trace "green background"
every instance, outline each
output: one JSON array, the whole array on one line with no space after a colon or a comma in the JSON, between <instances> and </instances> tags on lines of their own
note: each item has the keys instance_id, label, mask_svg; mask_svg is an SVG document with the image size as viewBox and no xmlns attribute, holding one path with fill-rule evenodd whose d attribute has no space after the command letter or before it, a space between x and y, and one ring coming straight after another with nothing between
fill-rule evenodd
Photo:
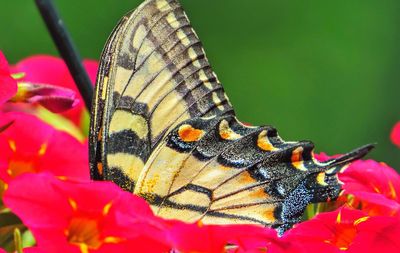
<instances>
[{"instance_id":1,"label":"green background","mask_svg":"<svg viewBox=\"0 0 400 253\"><path fill-rule=\"evenodd\" d=\"M400 0L343 0L331 1L309 0L300 1L242 0L181 0L205 47L211 62L232 101L241 120L255 124L271 124L278 128L282 137L288 140L314 140L317 152L324 151L331 154L342 153L366 143L378 143L377 149L369 156L400 169L400 150L390 143L389 134L392 127L400 118L399 100L400 96ZM97 59L110 32L121 16L138 5L140 0L55 0L56 4L83 57ZM9 0L1 2L0 33L0 47L12 63L32 54L58 55L32 0Z\"/></svg>"}]
</instances>

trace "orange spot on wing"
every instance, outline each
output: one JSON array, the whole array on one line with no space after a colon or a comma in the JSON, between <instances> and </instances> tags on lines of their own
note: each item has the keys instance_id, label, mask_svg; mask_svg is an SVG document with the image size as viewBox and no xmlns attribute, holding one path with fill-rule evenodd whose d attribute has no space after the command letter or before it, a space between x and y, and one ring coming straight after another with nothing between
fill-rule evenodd
<instances>
[{"instance_id":1,"label":"orange spot on wing","mask_svg":"<svg viewBox=\"0 0 400 253\"><path fill-rule=\"evenodd\" d=\"M257 181L253 178L252 178L250 174L247 171L243 173L239 176L239 182L245 184L253 183Z\"/></svg>"},{"instance_id":2,"label":"orange spot on wing","mask_svg":"<svg viewBox=\"0 0 400 253\"><path fill-rule=\"evenodd\" d=\"M302 156L303 148L301 147L299 147L295 149L292 153L291 159L292 163L298 162L302 160Z\"/></svg>"},{"instance_id":3,"label":"orange spot on wing","mask_svg":"<svg viewBox=\"0 0 400 253\"><path fill-rule=\"evenodd\" d=\"M228 121L224 120L222 120L219 127L219 133L221 138L225 140L235 140L241 138L241 135L233 131L230 127Z\"/></svg>"},{"instance_id":4,"label":"orange spot on wing","mask_svg":"<svg viewBox=\"0 0 400 253\"><path fill-rule=\"evenodd\" d=\"M102 136L103 128L100 128L99 132L98 133L97 140L100 141L102 140Z\"/></svg>"},{"instance_id":5,"label":"orange spot on wing","mask_svg":"<svg viewBox=\"0 0 400 253\"><path fill-rule=\"evenodd\" d=\"M268 221L271 223L273 223L276 219L274 215L275 208L270 208L272 209L267 209L263 212L262 216Z\"/></svg>"},{"instance_id":6,"label":"orange spot on wing","mask_svg":"<svg viewBox=\"0 0 400 253\"><path fill-rule=\"evenodd\" d=\"M97 168L99 175L103 175L103 164L100 162L97 163Z\"/></svg>"},{"instance_id":7,"label":"orange spot on wing","mask_svg":"<svg viewBox=\"0 0 400 253\"><path fill-rule=\"evenodd\" d=\"M226 139L230 139L230 137L231 135L229 131L221 131L220 134L221 138Z\"/></svg>"},{"instance_id":8,"label":"orange spot on wing","mask_svg":"<svg viewBox=\"0 0 400 253\"><path fill-rule=\"evenodd\" d=\"M265 192L263 188L259 188L261 189L258 189L250 193L249 196L250 198L263 199L267 200L267 199L271 197Z\"/></svg>"},{"instance_id":9,"label":"orange spot on wing","mask_svg":"<svg viewBox=\"0 0 400 253\"><path fill-rule=\"evenodd\" d=\"M265 151L273 151L277 149L269 142L267 135L267 131L263 130L259 135L257 141L257 146L261 149Z\"/></svg>"},{"instance_id":10,"label":"orange spot on wing","mask_svg":"<svg viewBox=\"0 0 400 253\"><path fill-rule=\"evenodd\" d=\"M203 130L193 128L192 126L188 125L184 125L180 127L178 131L179 136L183 141L188 142L194 142L200 140L205 133Z\"/></svg>"},{"instance_id":11,"label":"orange spot on wing","mask_svg":"<svg viewBox=\"0 0 400 253\"><path fill-rule=\"evenodd\" d=\"M266 151L270 151L274 150L274 146L273 148L272 144L268 143L264 140L258 140L257 144L259 148L260 147L262 150Z\"/></svg>"},{"instance_id":12,"label":"orange spot on wing","mask_svg":"<svg viewBox=\"0 0 400 253\"><path fill-rule=\"evenodd\" d=\"M298 147L292 152L291 161L293 166L297 169L302 171L306 171L307 170L304 166L303 160L302 159L302 155L303 149L302 147Z\"/></svg>"}]
</instances>

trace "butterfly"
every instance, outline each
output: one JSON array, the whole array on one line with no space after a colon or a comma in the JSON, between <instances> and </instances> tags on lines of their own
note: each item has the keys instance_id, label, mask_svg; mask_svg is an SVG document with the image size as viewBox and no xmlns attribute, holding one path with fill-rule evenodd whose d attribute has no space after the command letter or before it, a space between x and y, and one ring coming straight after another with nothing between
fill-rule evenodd
<instances>
[{"instance_id":1,"label":"butterfly","mask_svg":"<svg viewBox=\"0 0 400 253\"><path fill-rule=\"evenodd\" d=\"M145 198L157 215L166 218L174 218L189 222L200 221L209 224L257 224L274 228L281 234L299 222L307 204L335 200L341 191L341 184L336 174L351 162L364 156L373 147L368 145L335 159L322 162L316 160L313 153L314 145L310 141L290 142L284 141L272 126L248 126L237 119L233 108L220 82L210 65L200 41L181 5L177 0L146 0L134 11L124 16L111 34L102 54L93 103L90 132L90 155L91 177L96 180L111 180L124 189Z\"/></svg>"}]
</instances>

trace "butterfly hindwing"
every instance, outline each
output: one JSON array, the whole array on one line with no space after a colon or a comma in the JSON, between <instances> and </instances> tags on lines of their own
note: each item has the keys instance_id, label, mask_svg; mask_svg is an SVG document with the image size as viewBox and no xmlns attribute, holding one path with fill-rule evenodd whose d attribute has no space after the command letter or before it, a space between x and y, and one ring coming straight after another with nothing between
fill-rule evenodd
<instances>
[{"instance_id":1,"label":"butterfly hindwing","mask_svg":"<svg viewBox=\"0 0 400 253\"><path fill-rule=\"evenodd\" d=\"M144 197L152 204L154 210L158 215L169 218L178 218L189 221L201 220L206 223L220 224L231 223L239 223L246 224L251 223L279 227L286 224L293 224L299 221L302 213L313 197L312 189L303 188L311 186L307 181L320 174L322 179L318 182L312 187L324 189L326 193L325 199L334 198L339 193L340 187L339 183L336 179L329 184L325 181L329 177L335 178L336 174L329 176L325 175L326 167L336 162L319 163L313 159L312 152L314 146L309 142L285 142L278 135L275 129L269 126L257 127L245 126L233 116L217 116L208 118L193 118L179 124L176 128L172 130L160 145L152 154L143 171L134 192ZM293 194L300 200L294 204Z\"/></svg>"},{"instance_id":2,"label":"butterfly hindwing","mask_svg":"<svg viewBox=\"0 0 400 253\"><path fill-rule=\"evenodd\" d=\"M351 161L364 155L371 147L365 147L342 157L322 163L314 159L312 142L286 142L279 137L276 130L269 126L252 127L244 125L237 119L223 88L210 66L202 46L178 0L147 0L134 11L123 18L110 37L103 52L98 76L91 122L90 143L91 174L93 179L113 181L124 189L144 197L151 205L155 213L163 217L216 224L239 223L253 223L277 228L281 233L299 221L308 204L337 198L341 187L336 173Z\"/></svg>"}]
</instances>

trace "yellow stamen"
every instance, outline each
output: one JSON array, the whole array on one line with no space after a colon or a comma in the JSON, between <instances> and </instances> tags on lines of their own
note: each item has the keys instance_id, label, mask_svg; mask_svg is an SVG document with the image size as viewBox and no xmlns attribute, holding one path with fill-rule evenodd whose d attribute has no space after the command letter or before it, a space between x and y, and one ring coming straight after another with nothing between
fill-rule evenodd
<instances>
[{"instance_id":1,"label":"yellow stamen","mask_svg":"<svg viewBox=\"0 0 400 253\"><path fill-rule=\"evenodd\" d=\"M25 77L25 72L17 72L19 73L15 73L11 74L11 76L12 78L18 80L16 79L21 79Z\"/></svg>"},{"instance_id":2,"label":"yellow stamen","mask_svg":"<svg viewBox=\"0 0 400 253\"><path fill-rule=\"evenodd\" d=\"M9 142L8 140L9 146L13 152L16 152L16 144L14 140L9 140Z\"/></svg>"},{"instance_id":3,"label":"yellow stamen","mask_svg":"<svg viewBox=\"0 0 400 253\"><path fill-rule=\"evenodd\" d=\"M341 223L341 209L338 214L336 219L336 223L339 224Z\"/></svg>"},{"instance_id":4,"label":"yellow stamen","mask_svg":"<svg viewBox=\"0 0 400 253\"><path fill-rule=\"evenodd\" d=\"M75 211L77 210L77 205L76 201L71 198L68 198L68 201L74 212Z\"/></svg>"},{"instance_id":5,"label":"yellow stamen","mask_svg":"<svg viewBox=\"0 0 400 253\"><path fill-rule=\"evenodd\" d=\"M43 143L45 144L42 144L38 152L38 155L41 156L42 156L46 153L47 147L48 146L47 143Z\"/></svg>"},{"instance_id":6,"label":"yellow stamen","mask_svg":"<svg viewBox=\"0 0 400 253\"><path fill-rule=\"evenodd\" d=\"M81 253L89 253L88 245L84 243L80 243L79 246Z\"/></svg>"},{"instance_id":7,"label":"yellow stamen","mask_svg":"<svg viewBox=\"0 0 400 253\"><path fill-rule=\"evenodd\" d=\"M104 243L107 243L114 244L122 242L123 240L122 238L109 236L110 237L106 237L103 239Z\"/></svg>"},{"instance_id":8,"label":"yellow stamen","mask_svg":"<svg viewBox=\"0 0 400 253\"><path fill-rule=\"evenodd\" d=\"M370 217L366 216L361 218L360 218L353 222L355 223L352 223L356 226L363 222L367 221Z\"/></svg>"},{"instance_id":9,"label":"yellow stamen","mask_svg":"<svg viewBox=\"0 0 400 253\"><path fill-rule=\"evenodd\" d=\"M390 179L388 183L390 191L390 196L392 199L396 199L397 198L397 194L395 189L393 185L393 183Z\"/></svg>"},{"instance_id":10,"label":"yellow stamen","mask_svg":"<svg viewBox=\"0 0 400 253\"><path fill-rule=\"evenodd\" d=\"M106 204L103 209L102 213L105 217L109 212L109 211L112 206L112 202L111 202L107 204Z\"/></svg>"}]
</instances>

